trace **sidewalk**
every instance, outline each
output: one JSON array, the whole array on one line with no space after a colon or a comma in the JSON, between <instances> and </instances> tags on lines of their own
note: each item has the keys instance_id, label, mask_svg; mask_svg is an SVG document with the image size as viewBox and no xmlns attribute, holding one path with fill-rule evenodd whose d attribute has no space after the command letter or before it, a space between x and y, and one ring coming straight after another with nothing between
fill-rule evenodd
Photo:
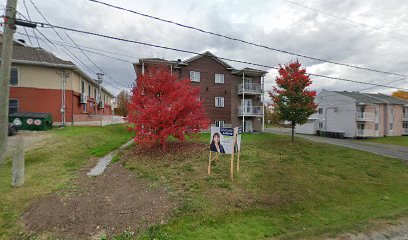
<instances>
[{"instance_id":1,"label":"sidewalk","mask_svg":"<svg viewBox=\"0 0 408 240\"><path fill-rule=\"evenodd\" d=\"M346 147L358 150L364 151L381 155L389 157L398 158L403 160L408 161L408 147L397 146L393 145L375 143L358 141L359 140L343 139L338 139L321 137L312 135L307 135L297 134L294 136L317 142L324 143ZM291 135L291 128L268 128L264 130L267 132L276 134Z\"/></svg>"}]
</instances>

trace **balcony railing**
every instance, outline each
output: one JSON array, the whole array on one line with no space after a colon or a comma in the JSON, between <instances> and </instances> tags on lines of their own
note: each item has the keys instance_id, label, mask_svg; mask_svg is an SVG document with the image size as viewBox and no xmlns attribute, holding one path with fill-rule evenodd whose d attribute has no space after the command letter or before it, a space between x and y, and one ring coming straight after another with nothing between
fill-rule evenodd
<instances>
[{"instance_id":1,"label":"balcony railing","mask_svg":"<svg viewBox=\"0 0 408 240\"><path fill-rule=\"evenodd\" d=\"M357 115L357 121L374 121L374 113L370 112L359 112L358 110Z\"/></svg>"},{"instance_id":2,"label":"balcony railing","mask_svg":"<svg viewBox=\"0 0 408 240\"><path fill-rule=\"evenodd\" d=\"M261 94L262 92L262 86L260 84L254 83L245 83L243 84L239 84L238 87L238 94L244 93L247 94Z\"/></svg>"},{"instance_id":3,"label":"balcony railing","mask_svg":"<svg viewBox=\"0 0 408 240\"><path fill-rule=\"evenodd\" d=\"M239 107L238 110L238 115L241 116L262 116L262 106L252 106L250 107Z\"/></svg>"},{"instance_id":4,"label":"balcony railing","mask_svg":"<svg viewBox=\"0 0 408 240\"><path fill-rule=\"evenodd\" d=\"M356 132L356 136L359 137L374 137L375 135L375 134L374 130L373 130L357 129Z\"/></svg>"}]
</instances>

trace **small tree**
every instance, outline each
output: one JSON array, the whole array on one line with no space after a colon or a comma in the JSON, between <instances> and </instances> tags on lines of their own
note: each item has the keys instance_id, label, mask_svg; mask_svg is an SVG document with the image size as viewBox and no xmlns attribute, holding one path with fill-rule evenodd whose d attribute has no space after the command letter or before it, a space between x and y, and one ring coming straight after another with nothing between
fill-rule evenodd
<instances>
[{"instance_id":1,"label":"small tree","mask_svg":"<svg viewBox=\"0 0 408 240\"><path fill-rule=\"evenodd\" d=\"M394 97L406 100L408 100L408 92L406 91L398 90L392 93L393 98Z\"/></svg>"},{"instance_id":2,"label":"small tree","mask_svg":"<svg viewBox=\"0 0 408 240\"><path fill-rule=\"evenodd\" d=\"M117 95L116 99L116 103L115 114L126 117L128 113L127 107L128 107L130 100L130 95L127 91L123 90Z\"/></svg>"},{"instance_id":3,"label":"small tree","mask_svg":"<svg viewBox=\"0 0 408 240\"><path fill-rule=\"evenodd\" d=\"M164 67L157 67L151 69L137 79L137 86L133 88L133 94L128 109L128 121L134 125L132 128L136 135L134 139L136 143L147 146L160 145L165 146L169 137L172 136L180 141L185 141L185 135L191 136L191 135L209 127L210 122L202 105L203 101L199 96L199 88L191 86L191 79L178 80L178 76L170 73L168 69Z\"/></svg>"},{"instance_id":4,"label":"small tree","mask_svg":"<svg viewBox=\"0 0 408 240\"><path fill-rule=\"evenodd\" d=\"M278 115L280 119L289 121L291 123L292 133L292 142L294 142L294 130L296 124L302 124L306 123L309 116L316 112L317 104L314 103L314 99L316 95L316 91L310 91L306 89L312 82L305 70L298 61L295 61L280 67L279 71L279 75L276 79L276 85L269 94L273 101L274 110Z\"/></svg>"}]
</instances>

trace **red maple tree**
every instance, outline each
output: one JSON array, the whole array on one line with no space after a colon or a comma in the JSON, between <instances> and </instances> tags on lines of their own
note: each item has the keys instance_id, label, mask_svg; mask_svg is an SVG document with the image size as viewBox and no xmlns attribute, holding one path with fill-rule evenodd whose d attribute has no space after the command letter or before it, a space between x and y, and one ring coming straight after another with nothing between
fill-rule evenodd
<instances>
[{"instance_id":1,"label":"red maple tree","mask_svg":"<svg viewBox=\"0 0 408 240\"><path fill-rule=\"evenodd\" d=\"M137 79L137 85L132 89L133 94L128 107L128 122L134 124L131 128L136 134L134 140L138 144L150 147L156 145L160 145L165 146L170 136L172 136L180 141L184 141L186 136L190 136L203 130L208 128L210 122L202 105L203 101L199 96L200 88L191 86L191 80L187 78L182 80L178 80L178 75L172 74L165 66L160 66L151 69Z\"/></svg>"},{"instance_id":2,"label":"red maple tree","mask_svg":"<svg viewBox=\"0 0 408 240\"><path fill-rule=\"evenodd\" d=\"M273 87L273 91L268 92L273 102L274 110L278 115L281 120L286 120L291 123L292 131L292 143L294 140L294 130L296 124L302 124L306 123L309 116L316 112L317 104L313 102L317 92L305 89L312 84L310 77L306 74L306 70L302 68L300 63L297 61L279 67L279 76L276 77L276 87Z\"/></svg>"}]
</instances>

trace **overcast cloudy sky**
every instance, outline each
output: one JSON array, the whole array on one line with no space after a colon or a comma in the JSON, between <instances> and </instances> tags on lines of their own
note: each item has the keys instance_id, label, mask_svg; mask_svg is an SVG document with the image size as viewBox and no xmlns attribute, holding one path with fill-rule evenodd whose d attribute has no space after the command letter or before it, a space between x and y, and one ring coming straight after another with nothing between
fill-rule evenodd
<instances>
[{"instance_id":1,"label":"overcast cloudy sky","mask_svg":"<svg viewBox=\"0 0 408 240\"><path fill-rule=\"evenodd\" d=\"M398 0L292 0L294 4L284 0L224 0L200 1L184 0L162 1L100 0L119 6L215 32L280 49L329 60L397 73L408 74L408 14L408 1ZM231 41L107 7L87 0L32 0L48 20L54 24L134 40L199 52L208 50L219 56L273 66L286 63L297 57ZM138 58L155 57L170 59L185 59L193 55L100 38L77 33L68 33L78 45L121 54L128 56L117 55L112 53L99 52L136 63ZM368 82L379 83L408 88L408 80L395 81L402 77L364 71L306 59L298 57L298 60L306 67L307 72ZM133 66L129 63L112 59L91 53L87 53L92 60L113 78L124 85L130 85L135 77ZM331 90L357 90L369 88L371 86L313 77L312 88L318 90L323 88ZM67 56L59 46L56 50L40 41L41 46L61 57L74 62L79 62ZM80 51L74 48L68 48L95 72L99 72ZM29 0L25 0L30 15L33 20L43 21ZM116 94L122 87L105 77L105 86ZM266 88L271 89L276 74L275 70L263 69L268 71ZM51 29L39 29L51 40L61 40ZM294 2L350 20L343 20L299 6ZM393 89L373 88L365 91L391 93ZM28 16L22 0L18 0L18 11ZM71 43L63 31L59 31L66 42ZM16 38L23 38L29 42L26 36L16 34ZM230 63L237 68L248 66ZM77 63L84 70L91 71ZM18 32L25 33L20 27ZM36 41L31 39L35 46Z\"/></svg>"}]
</instances>

